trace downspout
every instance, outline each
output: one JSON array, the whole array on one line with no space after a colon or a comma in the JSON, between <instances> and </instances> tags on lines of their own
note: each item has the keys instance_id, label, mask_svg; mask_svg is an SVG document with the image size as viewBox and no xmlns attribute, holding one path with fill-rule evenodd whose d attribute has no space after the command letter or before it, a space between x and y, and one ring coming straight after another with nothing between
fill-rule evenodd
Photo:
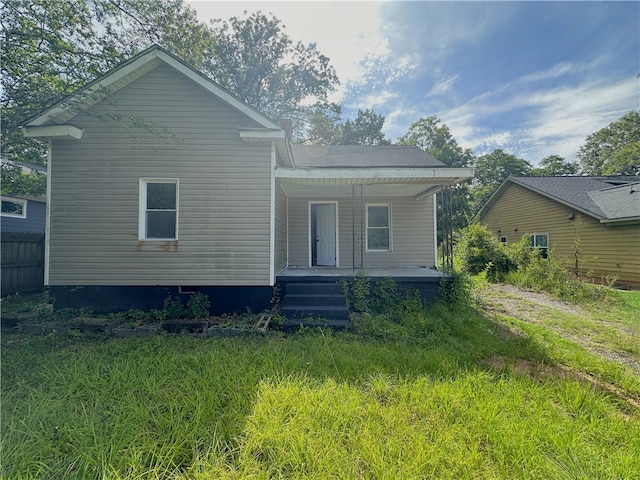
<instances>
[{"instance_id":1,"label":"downspout","mask_svg":"<svg viewBox=\"0 0 640 480\"><path fill-rule=\"evenodd\" d=\"M439 266L438 261L438 244L437 237L438 233L437 220L437 193L433 193L433 213L434 247L434 257L435 261L434 265L437 271Z\"/></svg>"},{"instance_id":2,"label":"downspout","mask_svg":"<svg viewBox=\"0 0 640 480\"><path fill-rule=\"evenodd\" d=\"M51 174L52 160L52 139L48 139L47 162L46 196L45 216L46 218L45 224L44 267L44 286L50 286L50 270L49 266L50 262L50 229L51 207L51 182L52 178Z\"/></svg>"},{"instance_id":3,"label":"downspout","mask_svg":"<svg viewBox=\"0 0 640 480\"><path fill-rule=\"evenodd\" d=\"M272 286L275 284L275 176L276 154L276 146L274 140L271 143L271 157L270 161L271 165L270 174L270 224L269 249L270 260L269 261L269 285Z\"/></svg>"},{"instance_id":4,"label":"downspout","mask_svg":"<svg viewBox=\"0 0 640 480\"><path fill-rule=\"evenodd\" d=\"M360 237L361 235L360 242L360 269L363 269L364 265L364 244L365 240L364 229L364 211L363 188L363 183L360 186Z\"/></svg>"},{"instance_id":5,"label":"downspout","mask_svg":"<svg viewBox=\"0 0 640 480\"><path fill-rule=\"evenodd\" d=\"M352 271L355 272L355 183L352 187Z\"/></svg>"}]
</instances>

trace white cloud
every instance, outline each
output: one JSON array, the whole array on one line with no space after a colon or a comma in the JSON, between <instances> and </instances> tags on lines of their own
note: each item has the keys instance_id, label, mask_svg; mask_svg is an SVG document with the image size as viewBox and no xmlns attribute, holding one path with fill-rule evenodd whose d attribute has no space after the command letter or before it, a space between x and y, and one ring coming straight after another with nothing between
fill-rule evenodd
<instances>
[{"instance_id":1,"label":"white cloud","mask_svg":"<svg viewBox=\"0 0 640 480\"><path fill-rule=\"evenodd\" d=\"M535 90L516 89L512 92L504 88L500 89L501 96L483 94L448 112L441 112L440 116L449 126L455 137L462 146L471 148L478 153L487 149L509 147L510 151L522 155L524 159L534 163L551 154L558 154L572 160L587 136L610 123L638 105L638 80L634 77L616 81L604 81L584 83L573 87L566 86ZM508 112L518 117L508 135L504 132L490 132L481 126L493 116Z\"/></svg>"},{"instance_id":2,"label":"white cloud","mask_svg":"<svg viewBox=\"0 0 640 480\"><path fill-rule=\"evenodd\" d=\"M424 97L430 97L444 94L450 90L456 82L460 79L460 75L452 75L440 81L433 85L433 86L430 90Z\"/></svg>"},{"instance_id":3,"label":"white cloud","mask_svg":"<svg viewBox=\"0 0 640 480\"><path fill-rule=\"evenodd\" d=\"M286 1L263 1L237 2L202 0L188 0L187 3L197 11L199 20L208 21L213 18L227 19L233 16L242 17L244 11L251 13L259 10L265 13L271 13L281 20L286 32L293 41L301 41L305 43L315 42L319 52L328 57L342 84L338 92L332 95L331 101L340 101L346 84L350 82L361 82L363 78L361 61L367 57L371 59L386 57L389 53L388 45L384 37L380 35L380 10L383 3L362 1L352 2Z\"/></svg>"}]
</instances>

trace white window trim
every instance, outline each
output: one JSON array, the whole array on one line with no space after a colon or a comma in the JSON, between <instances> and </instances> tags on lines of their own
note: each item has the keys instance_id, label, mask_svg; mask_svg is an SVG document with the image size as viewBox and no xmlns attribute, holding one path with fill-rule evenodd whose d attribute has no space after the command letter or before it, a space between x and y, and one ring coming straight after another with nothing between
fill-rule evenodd
<instances>
[{"instance_id":1,"label":"white window trim","mask_svg":"<svg viewBox=\"0 0 640 480\"><path fill-rule=\"evenodd\" d=\"M365 206L365 251L375 253L389 253L393 252L393 239L392 216L392 203L366 203ZM369 249L368 242L368 238L369 224L368 220L369 216L369 206L383 206L388 207L389 221L389 249ZM384 228L382 227L371 227L374 228Z\"/></svg>"},{"instance_id":2,"label":"white window trim","mask_svg":"<svg viewBox=\"0 0 640 480\"><path fill-rule=\"evenodd\" d=\"M0 212L0 216L12 218L16 218L27 219L27 207L28 201L25 199L21 199L10 197L5 196L1 196L1 201L5 201L15 203L22 204L22 214L15 214L7 212Z\"/></svg>"},{"instance_id":3,"label":"white window trim","mask_svg":"<svg viewBox=\"0 0 640 480\"><path fill-rule=\"evenodd\" d=\"M139 224L138 239L146 241L173 241L178 240L179 236L179 179L171 178L141 178L139 181ZM176 227L175 238L146 238L146 216L147 190L146 185L149 183L172 183L176 185Z\"/></svg>"},{"instance_id":4,"label":"white window trim","mask_svg":"<svg viewBox=\"0 0 640 480\"><path fill-rule=\"evenodd\" d=\"M541 232L536 232L528 235L530 238L533 237L533 241L534 245L531 247L536 248L544 248L548 249L549 247L549 233ZM544 246L535 245L535 242L536 236L546 236L547 240L547 244L548 245Z\"/></svg>"}]
</instances>

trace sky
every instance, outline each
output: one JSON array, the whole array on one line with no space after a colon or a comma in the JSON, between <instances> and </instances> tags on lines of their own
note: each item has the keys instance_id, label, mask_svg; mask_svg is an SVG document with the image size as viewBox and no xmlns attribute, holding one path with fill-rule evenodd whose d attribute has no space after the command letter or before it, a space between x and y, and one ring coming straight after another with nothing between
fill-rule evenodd
<instances>
[{"instance_id":1,"label":"sky","mask_svg":"<svg viewBox=\"0 0 640 480\"><path fill-rule=\"evenodd\" d=\"M329 58L341 82L330 98L343 106L343 120L354 118L358 110L369 108L386 117L383 133L392 141L405 134L413 122L435 114L447 126L459 144L479 156L500 149L537 165L546 156L559 155L573 161L586 136L616 120L629 110L640 109L640 2L552 2L308 1L274 1L230 2L192 0L186 2L197 11L199 20L224 19L258 11L275 15L281 21L292 41L315 42L319 51Z\"/></svg>"}]
</instances>

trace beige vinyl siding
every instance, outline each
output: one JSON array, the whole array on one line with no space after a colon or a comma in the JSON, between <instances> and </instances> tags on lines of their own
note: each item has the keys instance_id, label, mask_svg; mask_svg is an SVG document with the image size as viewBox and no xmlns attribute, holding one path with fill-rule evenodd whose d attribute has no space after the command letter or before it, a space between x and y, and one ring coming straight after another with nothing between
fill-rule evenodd
<instances>
[{"instance_id":1,"label":"beige vinyl siding","mask_svg":"<svg viewBox=\"0 0 640 480\"><path fill-rule=\"evenodd\" d=\"M507 236L508 243L518 242L525 234L544 233L549 234L549 246L554 255L562 259L569 269L574 269L575 240L579 238L579 259L580 275L591 271L597 280L607 275L616 275L619 280L626 282L640 282L640 225L606 226L594 218L578 212L568 207L518 185L510 184L480 220L497 236ZM572 220L568 218L572 213L576 217Z\"/></svg>"},{"instance_id":2,"label":"beige vinyl siding","mask_svg":"<svg viewBox=\"0 0 640 480\"><path fill-rule=\"evenodd\" d=\"M392 242L393 248L392 252L368 252L364 251L364 267L415 266L431 267L435 264L433 238L433 196L417 201L412 197L365 197L364 203L391 204ZM289 267L307 267L309 263L309 220L308 215L310 202L338 201L339 257L339 267L349 267L353 265L354 250L352 201L350 197L332 198L328 196L309 198L289 198L288 206L289 228ZM365 241L361 233L361 211L358 197L355 206L355 261L357 268L361 261L361 241Z\"/></svg>"},{"instance_id":3,"label":"beige vinyl siding","mask_svg":"<svg viewBox=\"0 0 640 480\"><path fill-rule=\"evenodd\" d=\"M276 185L275 206L275 273L279 272L287 266L287 198L281 187Z\"/></svg>"},{"instance_id":4,"label":"beige vinyl siding","mask_svg":"<svg viewBox=\"0 0 640 480\"><path fill-rule=\"evenodd\" d=\"M269 267L270 143L246 143L239 138L238 129L257 127L255 123L188 80L167 66L161 66L94 107L90 113L77 116L69 122L84 129L83 140L72 142L54 141L52 149L50 263L50 285L269 285ZM178 241L138 241L139 182L141 178L179 179L179 208Z\"/></svg>"}]
</instances>

